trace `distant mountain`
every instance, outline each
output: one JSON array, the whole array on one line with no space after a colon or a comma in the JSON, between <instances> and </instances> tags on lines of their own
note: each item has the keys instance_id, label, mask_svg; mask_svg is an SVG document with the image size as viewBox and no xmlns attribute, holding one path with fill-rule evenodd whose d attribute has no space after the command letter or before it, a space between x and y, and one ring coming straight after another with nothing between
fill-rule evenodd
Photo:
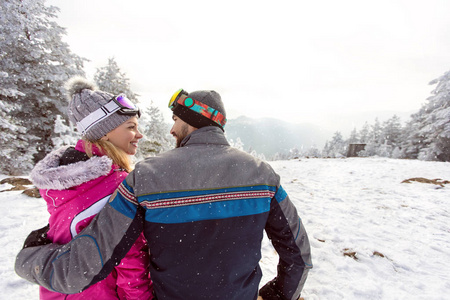
<instances>
[{"instance_id":1,"label":"distant mountain","mask_svg":"<svg viewBox=\"0 0 450 300\"><path fill-rule=\"evenodd\" d=\"M327 140L331 138L333 133L323 129L318 126L309 123L295 124L283 121L278 119L268 118L254 119L243 116L233 119L228 120L225 130L228 139L236 141L239 137L244 145L244 150L253 149L258 153L262 153L268 158L272 157L275 153L286 153L291 149L295 147L299 149L314 146L321 150Z\"/></svg>"}]
</instances>

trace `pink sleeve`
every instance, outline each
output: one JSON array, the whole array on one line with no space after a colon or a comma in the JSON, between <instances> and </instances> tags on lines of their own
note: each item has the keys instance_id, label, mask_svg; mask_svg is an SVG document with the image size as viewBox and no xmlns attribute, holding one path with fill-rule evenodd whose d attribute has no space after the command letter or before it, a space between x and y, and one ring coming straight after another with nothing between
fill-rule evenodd
<instances>
[{"instance_id":1,"label":"pink sleeve","mask_svg":"<svg viewBox=\"0 0 450 300\"><path fill-rule=\"evenodd\" d=\"M120 299L153 299L153 285L149 273L149 256L147 243L142 233L125 257L121 261L119 265L115 267L117 274L117 290Z\"/></svg>"}]
</instances>

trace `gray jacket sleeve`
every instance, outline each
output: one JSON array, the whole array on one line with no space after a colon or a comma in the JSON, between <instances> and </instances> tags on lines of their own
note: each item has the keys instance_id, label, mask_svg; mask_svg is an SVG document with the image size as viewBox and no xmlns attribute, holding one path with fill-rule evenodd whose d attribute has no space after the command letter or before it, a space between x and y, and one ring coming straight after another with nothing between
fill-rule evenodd
<instances>
[{"instance_id":1,"label":"gray jacket sleeve","mask_svg":"<svg viewBox=\"0 0 450 300\"><path fill-rule=\"evenodd\" d=\"M282 187L280 185L272 201L270 212L266 227L267 234L279 256L278 270L277 275L274 279L261 288L259 294L265 299L274 299L293 300L299 298L307 277L308 272L312 267L310 246L307 234L295 207Z\"/></svg>"},{"instance_id":2,"label":"gray jacket sleeve","mask_svg":"<svg viewBox=\"0 0 450 300\"><path fill-rule=\"evenodd\" d=\"M129 210L127 215L120 213L108 203L84 230L70 242L64 245L51 244L33 247L23 248L16 257L15 270L18 275L31 282L36 283L50 290L66 294L78 293L106 277L127 253L143 229L143 213L140 207Z\"/></svg>"}]
</instances>

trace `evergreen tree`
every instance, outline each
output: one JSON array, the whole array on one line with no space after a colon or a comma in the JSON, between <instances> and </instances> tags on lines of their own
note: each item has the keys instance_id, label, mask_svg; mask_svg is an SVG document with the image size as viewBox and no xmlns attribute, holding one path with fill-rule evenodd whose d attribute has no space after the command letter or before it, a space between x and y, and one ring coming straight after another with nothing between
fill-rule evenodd
<instances>
[{"instance_id":1,"label":"evergreen tree","mask_svg":"<svg viewBox=\"0 0 450 300\"><path fill-rule=\"evenodd\" d=\"M273 161L282 160L286 160L288 159L288 155L284 153L276 152L272 158L270 159Z\"/></svg>"},{"instance_id":2,"label":"evergreen tree","mask_svg":"<svg viewBox=\"0 0 450 300\"><path fill-rule=\"evenodd\" d=\"M375 155L382 157L391 157L392 153L392 152L394 149L392 146L386 143L379 145L374 149Z\"/></svg>"},{"instance_id":3,"label":"evergreen tree","mask_svg":"<svg viewBox=\"0 0 450 300\"><path fill-rule=\"evenodd\" d=\"M360 143L367 144L370 140L370 126L366 121L362 128L359 132L359 135Z\"/></svg>"},{"instance_id":4,"label":"evergreen tree","mask_svg":"<svg viewBox=\"0 0 450 300\"><path fill-rule=\"evenodd\" d=\"M383 157L392 157L393 151L397 148L396 156L399 156L398 149L401 145L402 127L398 116L394 115L394 116L386 121L381 125L379 123L377 118L374 127L373 125L372 139L366 147L364 155L375 155Z\"/></svg>"},{"instance_id":5,"label":"evergreen tree","mask_svg":"<svg viewBox=\"0 0 450 300\"><path fill-rule=\"evenodd\" d=\"M301 154L300 150L296 147L289 149L289 159L298 159L301 155Z\"/></svg>"},{"instance_id":6,"label":"evergreen tree","mask_svg":"<svg viewBox=\"0 0 450 300\"><path fill-rule=\"evenodd\" d=\"M230 146L235 148L241 151L244 151L244 144L240 138L239 136L237 139L236 137L236 141L234 141L231 139L229 140Z\"/></svg>"},{"instance_id":7,"label":"evergreen tree","mask_svg":"<svg viewBox=\"0 0 450 300\"><path fill-rule=\"evenodd\" d=\"M424 134L420 132L420 128L423 126L425 117L425 107L422 107L419 111L411 116L411 120L408 121L403 131L403 136L401 144L402 150L402 157L410 159L418 159L419 153L422 148L424 144L425 138Z\"/></svg>"},{"instance_id":8,"label":"evergreen tree","mask_svg":"<svg viewBox=\"0 0 450 300\"><path fill-rule=\"evenodd\" d=\"M7 112L9 117L2 122L1 128L3 144L0 153L0 157L4 162L0 171L7 172L16 167L15 174L26 173L35 162L41 158L53 147L51 139L53 132L53 126L57 115L66 115L67 100L64 94L64 82L74 75L82 75L83 59L72 53L67 44L62 41L62 37L66 34L65 30L52 20L56 17L57 8L52 6L45 6L44 0L3 0L0 9L0 99L2 115ZM15 144L14 140L18 134L21 141L14 150L16 154L21 153L26 155L13 159L6 155L9 147ZM34 153L32 162L30 153ZM18 160L28 160L23 162Z\"/></svg>"},{"instance_id":9,"label":"evergreen tree","mask_svg":"<svg viewBox=\"0 0 450 300\"><path fill-rule=\"evenodd\" d=\"M137 160L143 159L149 156L153 156L162 152L170 150L174 145L174 139L169 135L170 128L168 124L164 122L163 116L160 110L152 104L144 110L139 122L139 129L144 136L139 143L138 151L136 155Z\"/></svg>"},{"instance_id":10,"label":"evergreen tree","mask_svg":"<svg viewBox=\"0 0 450 300\"><path fill-rule=\"evenodd\" d=\"M366 143L365 150L359 152L359 156L372 156L379 155L379 149L382 144L382 126L379 121L376 117L374 124L370 126L370 130L369 137Z\"/></svg>"},{"instance_id":11,"label":"evergreen tree","mask_svg":"<svg viewBox=\"0 0 450 300\"><path fill-rule=\"evenodd\" d=\"M322 157L329 157L330 153L329 155L330 151L330 146L328 141L326 141L324 146L322 150Z\"/></svg>"},{"instance_id":12,"label":"evergreen tree","mask_svg":"<svg viewBox=\"0 0 450 300\"><path fill-rule=\"evenodd\" d=\"M263 153L259 154L255 151L257 150L252 149L252 150L248 152L248 153L254 157L259 159L262 160L266 160L265 155Z\"/></svg>"},{"instance_id":13,"label":"evergreen tree","mask_svg":"<svg viewBox=\"0 0 450 300\"><path fill-rule=\"evenodd\" d=\"M400 159L400 158L404 158L402 151L400 147L395 147L392 152L391 154L391 158Z\"/></svg>"},{"instance_id":14,"label":"evergreen tree","mask_svg":"<svg viewBox=\"0 0 450 300\"><path fill-rule=\"evenodd\" d=\"M335 158L340 157L344 157L346 154L347 147L346 143L343 138L341 133L338 131L336 132L335 132L331 141L326 143L325 148L326 146L326 151L325 156L327 156Z\"/></svg>"},{"instance_id":15,"label":"evergreen tree","mask_svg":"<svg viewBox=\"0 0 450 300\"><path fill-rule=\"evenodd\" d=\"M126 74L121 71L117 63L114 58L109 58L106 66L97 69L96 73L94 75L94 80L100 90L116 95L123 94L127 96L127 98L136 102L138 101L138 95L131 90L130 85L129 78L126 77Z\"/></svg>"},{"instance_id":16,"label":"evergreen tree","mask_svg":"<svg viewBox=\"0 0 450 300\"><path fill-rule=\"evenodd\" d=\"M359 142L358 134L356 128L355 128L351 131L350 136L348 140L348 144L354 144Z\"/></svg>"},{"instance_id":17,"label":"evergreen tree","mask_svg":"<svg viewBox=\"0 0 450 300\"><path fill-rule=\"evenodd\" d=\"M313 145L307 149L306 150L304 154L304 156L310 157L314 157L317 158L321 156L321 154L319 150L316 145Z\"/></svg>"},{"instance_id":18,"label":"evergreen tree","mask_svg":"<svg viewBox=\"0 0 450 300\"><path fill-rule=\"evenodd\" d=\"M440 77L430 82L430 84L437 84L436 88L432 91L432 96L428 98L422 110L423 114L417 120L422 122L417 124L418 128L418 135L424 137L418 157L420 159L429 160L450 161L450 70Z\"/></svg>"},{"instance_id":19,"label":"evergreen tree","mask_svg":"<svg viewBox=\"0 0 450 300\"><path fill-rule=\"evenodd\" d=\"M386 144L395 147L399 145L401 141L402 128L401 124L400 119L397 115L394 115L393 117L384 122L382 128L381 132L380 139L381 144Z\"/></svg>"},{"instance_id":20,"label":"evergreen tree","mask_svg":"<svg viewBox=\"0 0 450 300\"><path fill-rule=\"evenodd\" d=\"M65 125L65 119L64 119L59 115L58 115L55 121L54 130L55 135L52 139L53 145L54 143L55 148L60 148L61 146L68 145L75 145L77 142L79 137L77 135L74 131L72 125L69 121L69 126Z\"/></svg>"},{"instance_id":21,"label":"evergreen tree","mask_svg":"<svg viewBox=\"0 0 450 300\"><path fill-rule=\"evenodd\" d=\"M369 142L374 144L378 145L382 144L381 138L382 132L382 126L379 121L378 118L376 118L374 123L375 124L371 126L371 132Z\"/></svg>"},{"instance_id":22,"label":"evergreen tree","mask_svg":"<svg viewBox=\"0 0 450 300\"><path fill-rule=\"evenodd\" d=\"M26 170L30 170L33 166L33 157L37 152L36 148L32 147L29 147L29 143L37 140L38 138L27 134L27 129L23 126L17 125L11 117L10 113L14 106L10 103L0 101L0 156L2 159L2 164L0 164L0 172L11 175L20 175L24 174Z\"/></svg>"},{"instance_id":23,"label":"evergreen tree","mask_svg":"<svg viewBox=\"0 0 450 300\"><path fill-rule=\"evenodd\" d=\"M148 107L141 106L142 113L139 122L139 129L144 136L139 143L138 151L135 159L140 160L149 156L153 156L157 154L168 150L173 147L173 139L169 133L169 126L164 121L162 113L157 107L151 103ZM114 58L110 58L107 65L98 69L94 75L94 79L99 89L103 91L108 92L114 95L124 94L131 100L135 102L139 102L138 95L131 90L129 78L121 70Z\"/></svg>"}]
</instances>

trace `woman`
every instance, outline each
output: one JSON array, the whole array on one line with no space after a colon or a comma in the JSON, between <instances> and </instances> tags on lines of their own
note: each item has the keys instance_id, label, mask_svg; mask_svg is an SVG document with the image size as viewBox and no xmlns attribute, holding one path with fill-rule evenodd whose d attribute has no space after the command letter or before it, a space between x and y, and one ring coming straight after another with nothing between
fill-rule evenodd
<instances>
[{"instance_id":1,"label":"woman","mask_svg":"<svg viewBox=\"0 0 450 300\"><path fill-rule=\"evenodd\" d=\"M37 164L30 175L33 182L47 203L47 208L50 214L47 237L55 243L64 244L68 242L87 226L108 200L111 195L132 169L129 155L134 155L137 150L138 141L143 137L138 128L139 109L124 96L117 96L101 91L81 77L76 77L68 81L66 87L69 98L68 114L70 121L76 125L83 138L73 147L66 146L52 152ZM127 255L106 279L77 294L66 295L40 287L40 299L152 299L152 285L148 271L148 249L142 233Z\"/></svg>"}]
</instances>

